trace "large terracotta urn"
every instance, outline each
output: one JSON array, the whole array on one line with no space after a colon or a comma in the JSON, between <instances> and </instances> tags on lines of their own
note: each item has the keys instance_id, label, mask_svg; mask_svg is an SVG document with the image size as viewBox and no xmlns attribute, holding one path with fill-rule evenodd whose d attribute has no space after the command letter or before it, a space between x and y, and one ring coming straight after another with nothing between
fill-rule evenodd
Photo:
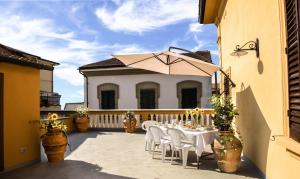
<instances>
[{"instance_id":1,"label":"large terracotta urn","mask_svg":"<svg viewBox=\"0 0 300 179\"><path fill-rule=\"evenodd\" d=\"M127 133L134 133L136 131L136 127L137 121L135 118L130 118L132 119L124 119L123 122L125 130Z\"/></svg>"},{"instance_id":2,"label":"large terracotta urn","mask_svg":"<svg viewBox=\"0 0 300 179\"><path fill-rule=\"evenodd\" d=\"M89 126L89 117L87 116L81 116L83 117L78 117L75 119L75 123L77 128L79 132L86 132L88 130Z\"/></svg>"},{"instance_id":3,"label":"large terracotta urn","mask_svg":"<svg viewBox=\"0 0 300 179\"><path fill-rule=\"evenodd\" d=\"M64 159L64 154L66 150L67 142L67 138L63 132L59 129L50 129L52 130L48 130L48 131L44 136L42 140L42 144L45 150L48 160L48 162L56 162L63 161Z\"/></svg>"},{"instance_id":4,"label":"large terracotta urn","mask_svg":"<svg viewBox=\"0 0 300 179\"><path fill-rule=\"evenodd\" d=\"M241 159L242 145L239 139L235 137L233 133L228 131L224 131L226 132L219 132L219 133L218 137L214 140L213 147L213 148L219 169L223 172L230 173L236 172L240 164Z\"/></svg>"}]
</instances>

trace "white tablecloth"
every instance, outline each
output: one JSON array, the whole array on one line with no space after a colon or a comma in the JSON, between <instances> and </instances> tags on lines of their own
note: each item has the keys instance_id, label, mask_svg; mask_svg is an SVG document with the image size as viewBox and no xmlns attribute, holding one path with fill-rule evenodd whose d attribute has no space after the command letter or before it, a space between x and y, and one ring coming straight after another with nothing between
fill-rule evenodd
<instances>
[{"instance_id":1,"label":"white tablecloth","mask_svg":"<svg viewBox=\"0 0 300 179\"><path fill-rule=\"evenodd\" d=\"M218 130L202 130L204 131L196 130L191 130L178 127L177 129L181 130L188 138L192 139L193 143L194 148L195 146L195 151L197 155L197 156L201 156L201 155L204 150L206 146L212 144L215 138L216 134ZM160 126L160 127L165 133L167 130L168 129L164 126Z\"/></svg>"}]
</instances>

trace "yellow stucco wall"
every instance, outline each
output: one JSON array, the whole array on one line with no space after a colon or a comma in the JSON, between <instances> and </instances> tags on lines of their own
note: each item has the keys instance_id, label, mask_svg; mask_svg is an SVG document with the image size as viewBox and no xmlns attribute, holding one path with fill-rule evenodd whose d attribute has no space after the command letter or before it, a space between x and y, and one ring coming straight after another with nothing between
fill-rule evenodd
<instances>
[{"instance_id":1,"label":"yellow stucco wall","mask_svg":"<svg viewBox=\"0 0 300 179\"><path fill-rule=\"evenodd\" d=\"M40 115L39 112L39 101L40 81L39 70L34 68L5 63L0 63L0 73L4 73L4 165L6 169L17 167L32 161L39 160L40 156L39 130L36 123L30 121L39 120Z\"/></svg>"},{"instance_id":2,"label":"yellow stucco wall","mask_svg":"<svg viewBox=\"0 0 300 179\"><path fill-rule=\"evenodd\" d=\"M230 69L231 77L237 86L232 89L232 96L234 101L239 109L240 115L237 119L237 125L241 133L244 143L244 155L251 159L266 176L273 179L278 178L299 178L300 164L300 143L298 147L295 155L287 151L288 147L278 142L270 140L272 135L279 136L287 134L287 107L286 62L286 58L284 50L285 44L284 10L282 0L229 0L226 5L221 17L217 17L218 28L220 59L220 63L224 70ZM251 40L255 41L259 37L260 45L260 58L257 58L254 51L250 51L247 55L238 57L230 55L238 44L241 45Z\"/></svg>"}]
</instances>

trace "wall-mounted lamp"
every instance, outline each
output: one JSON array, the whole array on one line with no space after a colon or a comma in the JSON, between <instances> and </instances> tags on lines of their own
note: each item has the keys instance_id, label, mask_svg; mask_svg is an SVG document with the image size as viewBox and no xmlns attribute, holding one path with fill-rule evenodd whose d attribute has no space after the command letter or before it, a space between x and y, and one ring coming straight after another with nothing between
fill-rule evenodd
<instances>
[{"instance_id":1,"label":"wall-mounted lamp","mask_svg":"<svg viewBox=\"0 0 300 179\"><path fill-rule=\"evenodd\" d=\"M249 41L240 47L240 45L236 45L235 51L230 54L232 56L242 56L248 54L247 50L248 51L251 50L255 50L256 52L256 57L259 58L259 40L257 37L256 41Z\"/></svg>"}]
</instances>

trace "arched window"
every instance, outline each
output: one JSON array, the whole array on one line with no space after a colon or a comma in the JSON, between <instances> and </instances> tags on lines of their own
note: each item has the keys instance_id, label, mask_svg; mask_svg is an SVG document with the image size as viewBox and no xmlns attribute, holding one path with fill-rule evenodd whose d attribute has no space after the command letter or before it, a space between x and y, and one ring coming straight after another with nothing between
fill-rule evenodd
<instances>
[{"instance_id":1,"label":"arched window","mask_svg":"<svg viewBox=\"0 0 300 179\"><path fill-rule=\"evenodd\" d=\"M159 105L158 104L158 99L160 95L160 84L159 84L155 82L142 82L137 84L136 85L136 89L137 105L139 109L157 109Z\"/></svg>"},{"instance_id":2,"label":"arched window","mask_svg":"<svg viewBox=\"0 0 300 179\"><path fill-rule=\"evenodd\" d=\"M98 85L97 90L97 95L99 102L99 109L118 109L119 90L119 85L111 83L103 83L105 84Z\"/></svg>"},{"instance_id":3,"label":"arched window","mask_svg":"<svg viewBox=\"0 0 300 179\"><path fill-rule=\"evenodd\" d=\"M185 80L187 81L184 81L177 83L177 88L178 106L180 108L190 108L201 107L201 103L202 87L202 83L197 81L189 80Z\"/></svg>"}]
</instances>

